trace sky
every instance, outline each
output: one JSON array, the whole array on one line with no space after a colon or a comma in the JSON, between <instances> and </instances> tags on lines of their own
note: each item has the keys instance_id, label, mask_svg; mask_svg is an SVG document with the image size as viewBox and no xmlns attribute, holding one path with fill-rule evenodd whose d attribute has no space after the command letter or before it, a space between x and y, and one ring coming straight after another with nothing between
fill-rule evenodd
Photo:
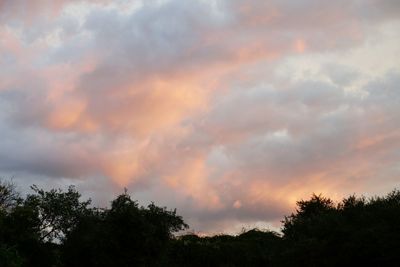
<instances>
[{"instance_id":1,"label":"sky","mask_svg":"<svg viewBox=\"0 0 400 267\"><path fill-rule=\"evenodd\" d=\"M85 197L91 197L97 206L104 206L125 188L142 206L150 203L175 208L195 233L214 233L233 232L252 227L279 229L282 218L294 211L296 201L320 193L338 200L351 194L370 196L385 194L400 185L400 0L339 0L335 1L289 0L130 0L70 0L0 0L0 177L12 178L23 192L29 192L29 186L34 184L47 189L75 184Z\"/></svg>"}]
</instances>

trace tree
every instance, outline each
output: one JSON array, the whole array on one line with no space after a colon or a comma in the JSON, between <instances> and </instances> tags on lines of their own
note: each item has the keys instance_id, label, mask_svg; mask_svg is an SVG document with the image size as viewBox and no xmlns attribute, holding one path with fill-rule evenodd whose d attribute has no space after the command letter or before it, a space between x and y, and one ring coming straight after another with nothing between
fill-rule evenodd
<instances>
[{"instance_id":1,"label":"tree","mask_svg":"<svg viewBox=\"0 0 400 267\"><path fill-rule=\"evenodd\" d=\"M332 214L336 209L333 201L320 195L313 194L310 200L301 200L296 202L297 206L296 213L293 213L289 216L285 216L283 223L283 227L282 231L284 234L285 238L301 238L302 235L307 235L316 231L312 222L318 221L322 217L328 214Z\"/></svg>"},{"instance_id":2,"label":"tree","mask_svg":"<svg viewBox=\"0 0 400 267\"><path fill-rule=\"evenodd\" d=\"M184 222L182 218L176 214L176 211L169 211L165 208L158 207L153 203L146 207L139 207L138 203L130 198L126 191L111 202L111 208L97 211L79 221L78 225L74 230L67 234L64 244L64 257L66 266L94 266L98 267L113 266L154 266L161 263L173 233L188 227Z\"/></svg>"},{"instance_id":3,"label":"tree","mask_svg":"<svg viewBox=\"0 0 400 267\"><path fill-rule=\"evenodd\" d=\"M82 201L80 193L72 186L65 191L59 189L46 191L33 186L33 193L24 198L20 197L12 183L0 181L0 267L56 267L159 266L362 266L397 266L400 258L400 191L395 190L385 196L369 198L350 196L335 204L331 199L315 194L308 200L298 201L296 211L283 219L282 235L271 231L249 230L236 236L228 235L219 235L202 237L192 234L177 237L173 234L188 228L182 218L173 210L158 206L153 203L145 207L138 204L126 191L113 200L109 208L101 209L89 207L90 200Z\"/></svg>"},{"instance_id":4,"label":"tree","mask_svg":"<svg viewBox=\"0 0 400 267\"><path fill-rule=\"evenodd\" d=\"M60 189L53 189L49 191L44 191L43 189L39 189L35 184L31 188L34 192L34 194L29 194L24 202L24 206L28 207L36 212L40 223L40 240L45 241L62 240L68 232L70 232L76 225L80 217L84 216L92 211L87 207L91 204L91 199L84 201L80 201L81 194L71 185L66 192L65 192Z\"/></svg>"},{"instance_id":5,"label":"tree","mask_svg":"<svg viewBox=\"0 0 400 267\"><path fill-rule=\"evenodd\" d=\"M4 211L7 212L14 207L20 203L21 203L22 199L20 196L19 192L17 192L15 184L10 181L3 181L0 177L0 211Z\"/></svg>"},{"instance_id":6,"label":"tree","mask_svg":"<svg viewBox=\"0 0 400 267\"><path fill-rule=\"evenodd\" d=\"M90 201L80 201L80 194L76 191L74 187L69 187L67 191L57 190L44 191L35 186L32 186L34 193L29 195L23 200L11 182L2 182L0 185L0 197L1 201L0 218L0 263L8 263L4 266L53 266L58 262L59 246L57 243L61 242L67 233L75 227L78 220L88 212L91 212L88 208Z\"/></svg>"},{"instance_id":7,"label":"tree","mask_svg":"<svg viewBox=\"0 0 400 267\"><path fill-rule=\"evenodd\" d=\"M309 201L301 201L297 203L298 208L295 213L285 218L282 231L284 234L283 238L285 247L281 252L279 265L286 266L352 266L396 266L400 258L400 249L398 245L400 241L400 192L395 190L384 197L369 198L352 196L344 199L339 203L335 205L332 200L319 196L313 195Z\"/></svg>"}]
</instances>

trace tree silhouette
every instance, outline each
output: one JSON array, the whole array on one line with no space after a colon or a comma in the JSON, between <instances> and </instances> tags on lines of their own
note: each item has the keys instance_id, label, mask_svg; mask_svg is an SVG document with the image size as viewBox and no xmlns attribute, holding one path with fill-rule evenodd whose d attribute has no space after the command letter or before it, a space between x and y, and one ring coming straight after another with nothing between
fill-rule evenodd
<instances>
[{"instance_id":1,"label":"tree silhouette","mask_svg":"<svg viewBox=\"0 0 400 267\"><path fill-rule=\"evenodd\" d=\"M40 222L40 241L51 241L55 239L60 240L64 238L66 234L74 228L78 222L79 218L90 212L88 207L92 200L80 201L81 194L71 185L65 193L59 189L57 190L53 189L49 191L44 191L43 189L39 189L35 184L31 188L34 192L34 194L29 194L23 204L35 211Z\"/></svg>"},{"instance_id":2,"label":"tree silhouette","mask_svg":"<svg viewBox=\"0 0 400 267\"><path fill-rule=\"evenodd\" d=\"M138 204L126 191L111 201L109 208L100 209L90 206L90 200L81 200L81 195L73 186L64 191L59 189L46 191L33 186L33 192L24 198L17 192L14 183L0 181L0 267L59 267L158 266L329 266L397 266L400 261L400 193L397 189L382 197L365 198L352 195L337 203L330 199L320 195L312 195L309 200L300 200L294 213L284 217L281 234L272 231L253 229L235 236L229 235L220 235L200 237L194 234L190 234L175 236L174 234L189 227L176 212L152 203L145 207Z\"/></svg>"},{"instance_id":3,"label":"tree silhouette","mask_svg":"<svg viewBox=\"0 0 400 267\"><path fill-rule=\"evenodd\" d=\"M147 208L139 206L137 202L132 200L126 192L112 201L110 209L95 212L81 220L77 226L67 237L65 244L65 252L64 256L67 266L87 266L153 266L161 263L165 252L173 232L179 231L188 227L180 216L176 215L176 211L169 211L165 208L158 207L152 203Z\"/></svg>"},{"instance_id":4,"label":"tree silhouette","mask_svg":"<svg viewBox=\"0 0 400 267\"><path fill-rule=\"evenodd\" d=\"M296 213L286 217L283 222L283 228L285 248L282 252L280 265L315 266L346 266L355 265L394 266L399 259L400 249L395 244L400 241L400 191L393 191L385 197L377 197L369 199L362 197L358 198L354 195L344 199L336 205L329 199L314 195L307 201L298 201Z\"/></svg>"},{"instance_id":5,"label":"tree silhouette","mask_svg":"<svg viewBox=\"0 0 400 267\"><path fill-rule=\"evenodd\" d=\"M0 178L0 211L6 212L8 211L20 203L22 200L19 193L16 189L16 186L10 181L5 181Z\"/></svg>"}]
</instances>

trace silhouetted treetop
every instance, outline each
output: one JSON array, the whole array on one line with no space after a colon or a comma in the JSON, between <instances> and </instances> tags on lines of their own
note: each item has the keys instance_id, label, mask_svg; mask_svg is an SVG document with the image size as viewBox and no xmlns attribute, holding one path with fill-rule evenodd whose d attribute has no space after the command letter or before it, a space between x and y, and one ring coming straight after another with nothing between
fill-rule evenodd
<instances>
[{"instance_id":1,"label":"silhouetted treetop","mask_svg":"<svg viewBox=\"0 0 400 267\"><path fill-rule=\"evenodd\" d=\"M335 204L332 199L319 195L313 194L310 199L298 201L296 211L283 219L282 234L267 230L252 229L235 236L225 234L201 237L193 234L175 236L174 233L187 229L187 225L174 209L170 210L151 203L146 206L140 206L126 191L111 201L109 208L100 209L90 206L91 200L81 200L81 194L72 186L66 190L54 189L47 191L32 185L32 193L22 198L12 182L0 181L0 267L69 267L185 266L195 267L236 266L397 266L400 261L400 191L395 190L384 196L367 198L352 195Z\"/></svg>"}]
</instances>

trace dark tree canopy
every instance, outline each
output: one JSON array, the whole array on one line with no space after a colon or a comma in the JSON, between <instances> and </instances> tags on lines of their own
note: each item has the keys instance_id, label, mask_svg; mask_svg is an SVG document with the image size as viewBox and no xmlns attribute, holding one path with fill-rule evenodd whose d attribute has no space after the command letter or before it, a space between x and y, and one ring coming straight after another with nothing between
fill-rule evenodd
<instances>
[{"instance_id":1,"label":"dark tree canopy","mask_svg":"<svg viewBox=\"0 0 400 267\"><path fill-rule=\"evenodd\" d=\"M289 265L293 264L305 266L372 266L395 266L400 257L400 246L396 245L400 243L400 191L395 190L384 197L376 197L369 199L362 197L351 196L344 199L339 203L335 205L332 200L319 196L313 195L310 200L297 202L297 212L285 218L282 231L286 249L282 251L283 255L282 261Z\"/></svg>"},{"instance_id":2,"label":"dark tree canopy","mask_svg":"<svg viewBox=\"0 0 400 267\"><path fill-rule=\"evenodd\" d=\"M65 193L59 189L57 190L53 189L49 191L44 191L43 189L39 189L35 184L31 188L35 193L27 196L23 204L35 211L39 220L40 230L40 240L53 241L54 239L61 240L75 227L80 218L91 212L88 207L92 200L80 201L81 194L72 186L69 187Z\"/></svg>"},{"instance_id":3,"label":"dark tree canopy","mask_svg":"<svg viewBox=\"0 0 400 267\"><path fill-rule=\"evenodd\" d=\"M32 185L33 193L22 198L13 183L0 180L0 267L56 267L163 266L372 266L397 266L400 261L400 191L395 190L383 197L370 198L350 196L337 203L326 197L313 194L309 200L298 201L296 211L283 219L281 233L265 230L252 229L235 236L229 235L220 235L201 237L194 234L174 235L189 227L175 211L151 203L147 206L140 206L126 191L111 201L109 208L99 209L91 206L91 200L82 200L79 192L72 186L65 191L59 189L46 191Z\"/></svg>"},{"instance_id":4,"label":"dark tree canopy","mask_svg":"<svg viewBox=\"0 0 400 267\"><path fill-rule=\"evenodd\" d=\"M14 207L19 203L22 201L22 200L19 193L16 189L16 186L10 181L4 181L0 179L0 211L6 212L13 208Z\"/></svg>"},{"instance_id":5,"label":"dark tree canopy","mask_svg":"<svg viewBox=\"0 0 400 267\"><path fill-rule=\"evenodd\" d=\"M128 194L124 193L112 201L110 209L95 212L85 218L77 226L67 237L65 244L64 258L68 266L88 266L152 266L160 263L170 240L172 239L172 233L185 229L187 226L181 217L176 215L176 211L169 211L165 208L156 207L153 203L146 207L139 207L138 203L132 200ZM79 242L82 240L86 242Z\"/></svg>"}]
</instances>

